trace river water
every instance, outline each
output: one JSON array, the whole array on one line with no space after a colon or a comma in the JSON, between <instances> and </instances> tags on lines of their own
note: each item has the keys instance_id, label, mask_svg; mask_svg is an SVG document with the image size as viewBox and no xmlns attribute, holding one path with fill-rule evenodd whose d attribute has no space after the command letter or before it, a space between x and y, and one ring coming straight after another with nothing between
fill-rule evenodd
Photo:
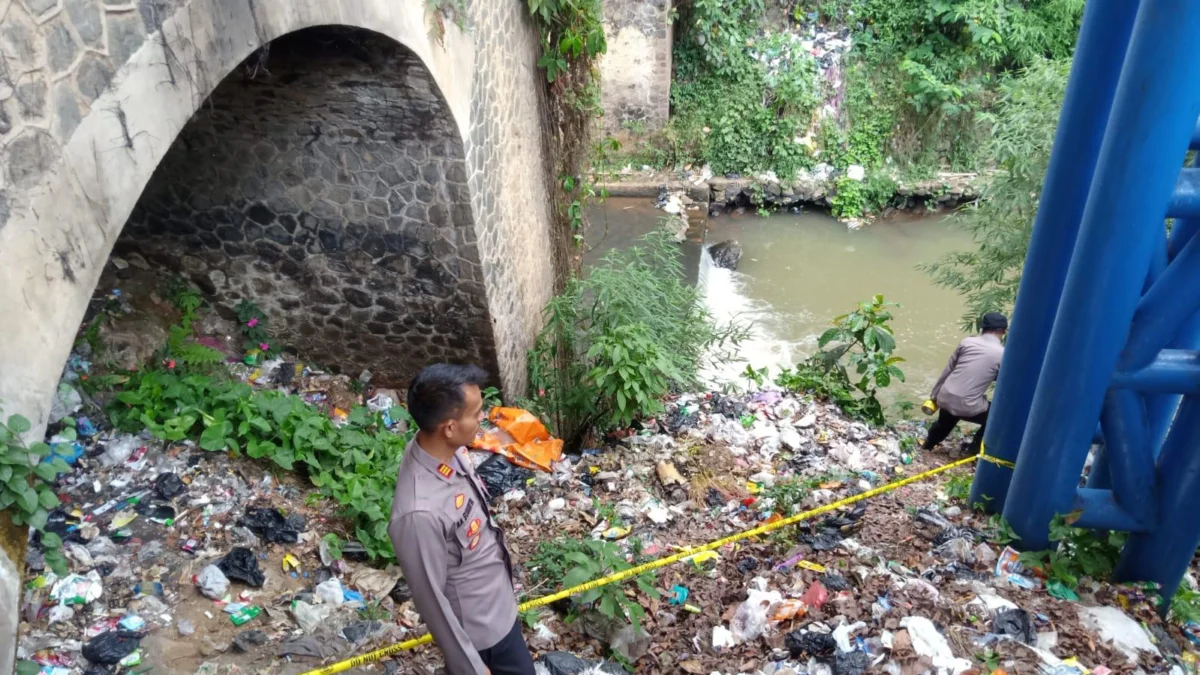
<instances>
[{"instance_id":1,"label":"river water","mask_svg":"<svg viewBox=\"0 0 1200 675\"><path fill-rule=\"evenodd\" d=\"M779 213L764 218L749 210L743 215L731 214L708 219L706 226L694 227L699 235L683 245L690 281L701 285L709 311L720 321L736 321L751 325L751 337L740 346L743 362L705 371L710 382L736 380L747 364L774 372L802 360L817 349L817 339L830 325L830 320L877 293L902 306L893 308L898 355L907 360L900 365L908 380L889 389L885 398L922 401L962 335L959 325L964 303L955 292L934 286L917 264L934 261L950 251L971 249L971 236L949 227L944 214L910 215L851 231L828 215ZM589 242L597 246L585 256L585 266L611 247L625 247L656 225L661 214L648 199L612 199L592 209ZM706 245L732 238L743 244L744 254L737 272L716 268L702 250L701 237Z\"/></svg>"}]
</instances>

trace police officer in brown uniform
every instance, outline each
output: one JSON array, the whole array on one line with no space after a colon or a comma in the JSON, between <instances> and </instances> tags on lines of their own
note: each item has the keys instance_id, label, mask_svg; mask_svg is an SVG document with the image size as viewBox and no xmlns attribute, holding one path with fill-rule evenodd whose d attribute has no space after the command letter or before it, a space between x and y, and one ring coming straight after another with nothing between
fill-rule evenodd
<instances>
[{"instance_id":1,"label":"police officer in brown uniform","mask_svg":"<svg viewBox=\"0 0 1200 675\"><path fill-rule=\"evenodd\" d=\"M487 374L476 366L436 364L423 369L412 382L407 395L408 410L420 430L408 446L398 474L388 532L417 609L444 656L448 675L534 675L532 658L520 630L512 580L512 562L501 531L489 514L485 485L478 479L464 446L473 440L484 414L481 388Z\"/></svg>"}]
</instances>

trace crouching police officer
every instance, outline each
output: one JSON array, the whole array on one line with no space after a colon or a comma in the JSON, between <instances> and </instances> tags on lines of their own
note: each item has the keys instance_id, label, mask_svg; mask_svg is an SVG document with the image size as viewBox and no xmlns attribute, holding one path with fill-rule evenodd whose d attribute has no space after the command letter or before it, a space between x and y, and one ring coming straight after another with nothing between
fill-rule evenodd
<instances>
[{"instance_id":1,"label":"crouching police officer","mask_svg":"<svg viewBox=\"0 0 1200 675\"><path fill-rule=\"evenodd\" d=\"M407 395L408 410L419 430L406 451L399 470L388 532L417 609L443 654L448 675L534 675L532 657L520 629L512 579L512 562L501 531L490 516L485 487L477 476L464 446L473 440L484 414L480 387L488 377L476 366L437 364L423 369L413 381Z\"/></svg>"}]
</instances>

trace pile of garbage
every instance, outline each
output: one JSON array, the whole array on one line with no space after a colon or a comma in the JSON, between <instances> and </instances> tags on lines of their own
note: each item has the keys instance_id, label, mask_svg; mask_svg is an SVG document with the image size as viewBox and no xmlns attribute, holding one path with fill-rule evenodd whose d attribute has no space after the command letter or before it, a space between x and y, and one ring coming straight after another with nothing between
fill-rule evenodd
<instances>
[{"instance_id":1,"label":"pile of garbage","mask_svg":"<svg viewBox=\"0 0 1200 675\"><path fill-rule=\"evenodd\" d=\"M583 598L568 599L524 618L541 673L620 672L617 660L648 673L796 674L1042 672L1057 675L1196 671L1194 633L1160 620L1152 608L1153 589L1085 581L1073 591L1045 583L996 537L993 524L947 497L942 476L836 509L765 536L740 541L659 570L645 585L625 584L623 597L646 610L637 627ZM46 530L61 536L69 568L64 575L49 569L36 534L28 548L18 656L51 675L133 672L298 672L413 637L424 630L397 565L371 560L332 506L305 479L244 457L204 451L189 440L169 442L108 428L99 406L76 385L92 371L85 345L68 362L53 414L74 417L78 438L47 430L55 455L74 467L56 485L62 504L51 513ZM913 451L924 430L912 422L881 430L847 418L835 407L784 391L738 394L710 392L676 396L661 416L613 434L600 445L569 456L538 419L519 409L495 407L472 455L517 563L517 589L523 600L553 592L538 554L543 544L564 538L605 541L630 563L645 562L858 494L949 461L947 456ZM402 392L364 387L282 358L232 369L247 382L300 394L338 421L360 404L387 415L403 397ZM441 662L436 650L425 648L375 667L389 672L431 672ZM388 426L402 432L404 422L387 418Z\"/></svg>"}]
</instances>

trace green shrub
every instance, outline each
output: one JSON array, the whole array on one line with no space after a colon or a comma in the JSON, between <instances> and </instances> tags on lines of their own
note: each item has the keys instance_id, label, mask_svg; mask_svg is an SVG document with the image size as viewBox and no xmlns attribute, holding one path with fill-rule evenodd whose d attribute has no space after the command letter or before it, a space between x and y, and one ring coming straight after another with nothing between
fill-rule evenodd
<instances>
[{"instance_id":1,"label":"green shrub","mask_svg":"<svg viewBox=\"0 0 1200 675\"><path fill-rule=\"evenodd\" d=\"M887 424L882 405L877 397L878 389L889 387L893 380L904 381L904 373L895 365L905 360L892 354L896 346L893 331L889 324L893 317L887 307L897 305L883 301L883 296L877 295L869 301L860 303L856 310L833 320L834 325L818 339L819 351L793 370L785 368L775 380L778 385L793 392L808 392L834 403L849 416L879 425Z\"/></svg>"},{"instance_id":2,"label":"green shrub","mask_svg":"<svg viewBox=\"0 0 1200 675\"><path fill-rule=\"evenodd\" d=\"M41 441L26 445L21 437L33 428L27 418L14 414L9 417L7 423L0 421L0 511L6 511L15 525L25 525L40 532L46 562L57 574L65 575L67 571L66 561L61 549L62 543L60 536L44 530L50 510L58 506L59 500L54 490L54 482L58 475L68 472L70 468L63 459L56 457L50 462L43 461L52 451L49 445ZM68 418L63 421L68 425L58 434L68 441L74 441L76 437L73 420Z\"/></svg>"},{"instance_id":3,"label":"green shrub","mask_svg":"<svg viewBox=\"0 0 1200 675\"><path fill-rule=\"evenodd\" d=\"M530 582L536 585L547 584L553 589L562 590L633 568L618 544L598 539L574 539L562 537L553 540L540 542L534 553L525 564L530 573ZM576 597L573 602L579 606L593 605L607 618L626 620L639 629L646 612L639 603L627 596L622 584L610 584L586 592ZM653 585L655 573L647 572L634 577L637 587L650 598L657 598L661 595Z\"/></svg>"},{"instance_id":4,"label":"green shrub","mask_svg":"<svg viewBox=\"0 0 1200 675\"><path fill-rule=\"evenodd\" d=\"M391 558L392 550L386 529L398 466L414 427L402 436L384 429L382 413L374 414L359 406L350 411L347 423L337 427L323 412L296 396L273 391L256 391L243 382L204 375L185 375L157 370L132 373L109 407L109 417L114 427L133 433L147 428L154 436L170 441L195 439L205 451L228 451L270 461L282 469L303 471L322 493L336 501L355 528L355 535L372 557ZM407 419L407 411L397 406L388 412L393 420Z\"/></svg>"},{"instance_id":5,"label":"green shrub","mask_svg":"<svg viewBox=\"0 0 1200 675\"><path fill-rule=\"evenodd\" d=\"M545 310L546 324L529 355L531 397L527 404L565 441L568 448L579 448L588 432L626 426L635 418L658 414L663 408L661 400L671 387L686 387L695 383L698 367L710 348L736 341L742 333L730 327L718 327L701 304L698 290L684 283L680 249L665 232L657 231L645 236L637 245L623 251L609 251L585 278L569 280L566 290L550 302Z\"/></svg>"}]
</instances>

